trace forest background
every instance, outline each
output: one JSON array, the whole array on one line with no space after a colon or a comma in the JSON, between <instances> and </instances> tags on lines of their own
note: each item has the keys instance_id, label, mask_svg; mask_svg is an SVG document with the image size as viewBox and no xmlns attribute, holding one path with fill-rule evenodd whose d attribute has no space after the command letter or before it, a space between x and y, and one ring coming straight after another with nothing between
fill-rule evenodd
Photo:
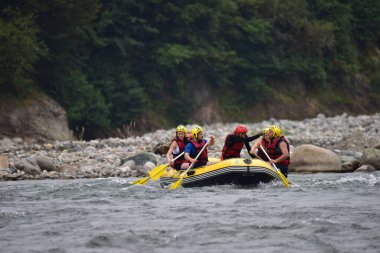
<instances>
[{"instance_id":1,"label":"forest background","mask_svg":"<svg viewBox=\"0 0 380 253\"><path fill-rule=\"evenodd\" d=\"M380 1L364 0L189 0L168 1L159 0L1 0L0 5L0 98L2 104L8 103L19 104L39 96L48 96L56 101L66 110L70 129L86 128L85 139L109 136L117 129L135 126L141 131L172 127L180 123L203 123L235 121L256 121L273 117L299 119L322 113L329 115L346 112L353 114L379 112L380 106Z\"/></svg>"}]
</instances>

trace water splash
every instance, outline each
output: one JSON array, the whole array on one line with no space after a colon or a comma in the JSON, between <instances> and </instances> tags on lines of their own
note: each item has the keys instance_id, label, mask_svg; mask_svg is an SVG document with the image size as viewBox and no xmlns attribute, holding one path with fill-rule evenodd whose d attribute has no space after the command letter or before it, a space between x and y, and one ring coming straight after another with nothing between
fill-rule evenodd
<instances>
[{"instance_id":1,"label":"water splash","mask_svg":"<svg viewBox=\"0 0 380 253\"><path fill-rule=\"evenodd\" d=\"M17 218L25 218L27 217L27 213L25 211L17 210L0 210L0 217Z\"/></svg>"},{"instance_id":2,"label":"water splash","mask_svg":"<svg viewBox=\"0 0 380 253\"><path fill-rule=\"evenodd\" d=\"M339 184L358 184L356 183L364 184L368 185L372 187L376 185L376 184L380 182L380 177L376 177L375 175L371 174L370 175L362 176L364 175L358 176L350 176L344 177L336 181Z\"/></svg>"},{"instance_id":3,"label":"water splash","mask_svg":"<svg viewBox=\"0 0 380 253\"><path fill-rule=\"evenodd\" d=\"M328 187L351 186L356 186L360 185L361 186L366 185L372 187L376 187L374 186L380 185L380 175L370 174L349 174L351 175L337 177L336 175L331 175L332 179L328 179L314 178L310 180L306 184L306 185L301 182L300 182L293 184L293 187L303 187L308 186L315 187Z\"/></svg>"}]
</instances>

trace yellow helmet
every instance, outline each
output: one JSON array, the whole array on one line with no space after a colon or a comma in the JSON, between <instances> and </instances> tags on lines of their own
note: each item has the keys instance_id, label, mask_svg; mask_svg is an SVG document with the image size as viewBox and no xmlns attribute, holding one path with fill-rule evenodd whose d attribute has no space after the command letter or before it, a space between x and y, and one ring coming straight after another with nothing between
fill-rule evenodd
<instances>
[{"instance_id":1,"label":"yellow helmet","mask_svg":"<svg viewBox=\"0 0 380 253\"><path fill-rule=\"evenodd\" d=\"M204 131L203 130L200 126L196 126L192 128L191 131L191 136L195 139L197 139L199 133Z\"/></svg>"},{"instance_id":2,"label":"yellow helmet","mask_svg":"<svg viewBox=\"0 0 380 253\"><path fill-rule=\"evenodd\" d=\"M280 127L276 125L272 125L270 128L270 130L274 131L273 132L273 136L274 138L281 137L282 135L282 131Z\"/></svg>"},{"instance_id":3,"label":"yellow helmet","mask_svg":"<svg viewBox=\"0 0 380 253\"><path fill-rule=\"evenodd\" d=\"M263 135L269 132L270 128L268 127L269 128L264 128L262 132L263 134Z\"/></svg>"},{"instance_id":4,"label":"yellow helmet","mask_svg":"<svg viewBox=\"0 0 380 253\"><path fill-rule=\"evenodd\" d=\"M176 132L183 132L186 136L187 131L186 127L183 125L178 125L176 129Z\"/></svg>"}]
</instances>

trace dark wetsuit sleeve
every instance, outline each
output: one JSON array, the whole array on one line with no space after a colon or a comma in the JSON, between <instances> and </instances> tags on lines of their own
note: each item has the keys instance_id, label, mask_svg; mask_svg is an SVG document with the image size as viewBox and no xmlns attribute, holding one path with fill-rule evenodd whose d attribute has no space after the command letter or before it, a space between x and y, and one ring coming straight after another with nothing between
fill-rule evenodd
<instances>
[{"instance_id":1,"label":"dark wetsuit sleeve","mask_svg":"<svg viewBox=\"0 0 380 253\"><path fill-rule=\"evenodd\" d=\"M245 146L247 149L248 153L252 158L256 158L255 156L250 153L251 147L249 143L249 142L254 140L258 138L263 134L260 133L258 134L257 134L251 137L247 137L245 140Z\"/></svg>"},{"instance_id":2,"label":"dark wetsuit sleeve","mask_svg":"<svg viewBox=\"0 0 380 253\"><path fill-rule=\"evenodd\" d=\"M244 143L246 148L247 148L248 154L253 158L255 157L250 154L251 147L248 141L247 141Z\"/></svg>"},{"instance_id":3,"label":"dark wetsuit sleeve","mask_svg":"<svg viewBox=\"0 0 380 253\"><path fill-rule=\"evenodd\" d=\"M226 143L227 147L231 147L237 142L241 142L248 143L260 137L263 134L259 133L261 134L257 134L251 137L242 137L235 135L231 135L227 138ZM250 147L249 145L248 147ZM246 146L247 148L247 145Z\"/></svg>"},{"instance_id":4,"label":"dark wetsuit sleeve","mask_svg":"<svg viewBox=\"0 0 380 253\"><path fill-rule=\"evenodd\" d=\"M246 143L247 142L250 142L260 137L261 135L262 137L262 133L261 133L254 135L255 136L245 138Z\"/></svg>"}]
</instances>

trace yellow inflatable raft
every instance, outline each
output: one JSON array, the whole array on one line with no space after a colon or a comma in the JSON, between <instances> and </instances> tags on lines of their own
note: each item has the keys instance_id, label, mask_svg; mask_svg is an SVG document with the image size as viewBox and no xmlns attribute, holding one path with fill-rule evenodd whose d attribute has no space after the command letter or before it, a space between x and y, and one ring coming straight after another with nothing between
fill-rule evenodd
<instances>
[{"instance_id":1,"label":"yellow inflatable raft","mask_svg":"<svg viewBox=\"0 0 380 253\"><path fill-rule=\"evenodd\" d=\"M273 180L281 180L280 176L274 168L267 162L257 159L249 159L237 158L220 161L217 159L211 159L212 162L219 161L211 165L190 170L184 177L182 183L182 187L196 187L231 184L248 186L251 185L253 186L259 183L267 183ZM166 188L171 184L179 180L182 175L186 171L178 171L174 169L168 169L164 175L160 179L161 186Z\"/></svg>"}]
</instances>

